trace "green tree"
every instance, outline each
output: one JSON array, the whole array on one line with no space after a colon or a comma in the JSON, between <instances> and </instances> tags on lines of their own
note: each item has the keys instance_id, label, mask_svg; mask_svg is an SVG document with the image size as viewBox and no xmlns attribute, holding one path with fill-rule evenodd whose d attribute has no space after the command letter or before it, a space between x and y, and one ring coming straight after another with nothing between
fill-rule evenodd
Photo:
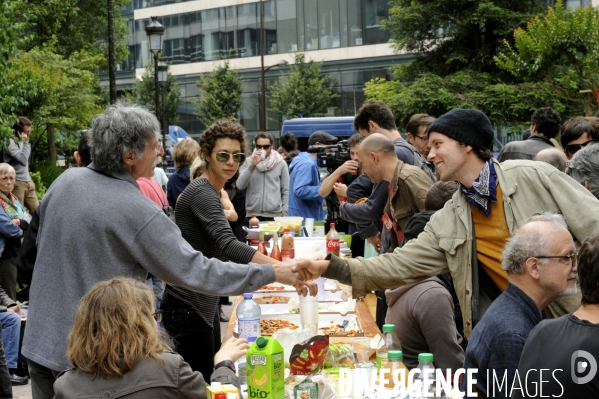
<instances>
[{"instance_id":1,"label":"green tree","mask_svg":"<svg viewBox=\"0 0 599 399\"><path fill-rule=\"evenodd\" d=\"M465 69L469 69L480 72L496 73L497 69L492 60L504 38L508 38L516 27L523 26L536 13L542 10L540 2L535 0L390 0L390 19L384 21L384 27L390 31L393 45L398 52L421 54L409 67L412 79L420 72L431 72L441 75L445 75Z\"/></svg>"},{"instance_id":2,"label":"green tree","mask_svg":"<svg viewBox=\"0 0 599 399\"><path fill-rule=\"evenodd\" d=\"M313 60L306 62L304 53L295 53L295 63L291 66L289 75L282 78L279 84L267 87L272 94L269 96L271 108L283 117L292 118L298 117L300 113L304 117L324 116L326 109L337 96L339 95L332 90L332 83L329 76L321 74L322 64Z\"/></svg>"},{"instance_id":3,"label":"green tree","mask_svg":"<svg viewBox=\"0 0 599 399\"><path fill-rule=\"evenodd\" d=\"M206 127L222 117L237 116L242 103L241 97L242 89L242 83L238 75L236 70L230 68L228 61L224 61L224 63L218 66L211 72L201 77L197 83L200 90L200 96L198 100L194 100L199 110L198 118Z\"/></svg>"},{"instance_id":4,"label":"green tree","mask_svg":"<svg viewBox=\"0 0 599 399\"><path fill-rule=\"evenodd\" d=\"M515 44L504 41L505 51L494 58L498 66L508 71L516 77L528 82L544 81L551 85L564 100L582 106L587 116L594 115L593 106L595 91L599 85L599 12L591 6L573 9L565 7L561 0L554 7L550 7L544 17L534 17L528 24L526 29L519 28L514 31Z\"/></svg>"},{"instance_id":5,"label":"green tree","mask_svg":"<svg viewBox=\"0 0 599 399\"><path fill-rule=\"evenodd\" d=\"M21 33L24 26L17 17L19 11L23 6L22 0L0 0L0 39L0 137L9 137L12 133L12 126L16 121L21 108L27 105L26 94L31 88L21 74L9 76L9 73L12 69L17 56L17 45L22 38Z\"/></svg>"},{"instance_id":6,"label":"green tree","mask_svg":"<svg viewBox=\"0 0 599 399\"><path fill-rule=\"evenodd\" d=\"M536 109L545 106L550 106L561 112L568 111L565 106L555 95L551 85L544 83L532 83L508 84L494 80L490 74L464 70L443 77L432 73L423 73L413 82L404 82L397 80L387 81L380 79L366 83L365 92L368 99L378 99L387 103L393 111L398 126L406 126L411 115L424 112L438 116L454 108L474 108L484 111L495 126L506 128L509 132L516 132L529 125L531 112Z\"/></svg>"},{"instance_id":7,"label":"green tree","mask_svg":"<svg viewBox=\"0 0 599 399\"><path fill-rule=\"evenodd\" d=\"M24 42L21 48L27 51L37 47L44 47L51 43L54 52L68 58L72 54L85 51L95 55L101 55L98 66L106 69L108 54L107 47L108 39L108 13L106 1L86 0L24 0L24 5L20 8L21 16L25 26L25 30L29 35L28 40ZM115 57L118 63L128 56L128 49L126 43L128 31L125 19L121 17L120 9L132 0L114 0L114 19Z\"/></svg>"},{"instance_id":8,"label":"green tree","mask_svg":"<svg viewBox=\"0 0 599 399\"><path fill-rule=\"evenodd\" d=\"M131 93L126 96L130 102L147 107L150 111L155 111L155 84L154 65L151 63L146 66L146 68L141 80L136 80L134 87ZM164 99L164 108L165 116L167 120L167 124L174 124L178 117L177 111L180 103L180 87L176 78L169 72L167 75L167 81L159 83L160 104Z\"/></svg>"}]
</instances>

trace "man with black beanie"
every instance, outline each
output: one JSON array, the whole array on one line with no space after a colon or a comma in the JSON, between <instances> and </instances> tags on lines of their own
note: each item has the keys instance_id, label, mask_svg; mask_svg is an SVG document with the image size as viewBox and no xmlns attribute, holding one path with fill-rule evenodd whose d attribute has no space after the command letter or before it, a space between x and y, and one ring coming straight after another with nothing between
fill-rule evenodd
<instances>
[{"instance_id":1,"label":"man with black beanie","mask_svg":"<svg viewBox=\"0 0 599 399\"><path fill-rule=\"evenodd\" d=\"M296 268L309 270L314 278L322 275L353 286L353 296L359 297L372 290L394 288L424 280L428 277L450 272L461 307L466 339L494 299L507 288L507 273L501 269L500 256L506 241L524 220L539 212L559 213L563 215L575 239L581 242L599 232L599 201L576 181L548 164L525 160L510 161L500 164L492 158L491 147L494 137L493 127L485 114L477 110L453 109L431 124L428 131L430 147L429 160L433 162L442 181L458 181L461 187L447 204L433 216L421 234L401 248L396 248L394 252L367 259L342 259L332 256L323 261L300 261ZM556 317L575 310L580 304L580 296L560 298L546 307ZM581 217L580 209L585 209L585 218Z\"/></svg>"}]
</instances>

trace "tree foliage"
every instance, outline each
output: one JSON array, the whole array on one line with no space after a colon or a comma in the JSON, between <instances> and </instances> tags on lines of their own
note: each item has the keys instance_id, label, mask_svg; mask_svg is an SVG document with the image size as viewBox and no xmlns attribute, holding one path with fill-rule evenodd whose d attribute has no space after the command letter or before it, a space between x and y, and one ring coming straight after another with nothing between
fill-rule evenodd
<instances>
[{"instance_id":1,"label":"tree foliage","mask_svg":"<svg viewBox=\"0 0 599 399\"><path fill-rule=\"evenodd\" d=\"M224 61L223 64L217 66L212 72L200 77L198 84L200 91L200 99L194 101L198 107L199 111L198 118L204 125L208 126L218 119L231 116L236 117L242 104L241 96L242 90L242 83L238 75L236 70L230 68L228 61Z\"/></svg>"},{"instance_id":2,"label":"tree foliage","mask_svg":"<svg viewBox=\"0 0 599 399\"><path fill-rule=\"evenodd\" d=\"M21 48L27 51L37 47L45 47L51 44L54 52L68 58L71 54L84 52L88 52L92 55L100 55L98 67L106 68L108 55L107 47L108 39L108 13L106 1L86 0L24 0L25 3L21 9L21 18L25 26L25 31L30 37ZM125 19L121 17L120 8L130 2L130 0L114 0L114 21L115 55L117 62L124 60L128 54L126 42L128 31Z\"/></svg>"},{"instance_id":3,"label":"tree foliage","mask_svg":"<svg viewBox=\"0 0 599 399\"><path fill-rule=\"evenodd\" d=\"M20 33L23 27L22 23L18 22L17 15L23 4L21 0L0 0L0 38L0 137L7 137L11 135L12 131L11 127L16 121L21 108L27 105L25 97L28 88L20 75L9 77L9 72L13 67L14 62L17 52L17 45L21 39Z\"/></svg>"},{"instance_id":4,"label":"tree foliage","mask_svg":"<svg viewBox=\"0 0 599 399\"><path fill-rule=\"evenodd\" d=\"M136 80L135 85L131 93L127 96L130 102L147 107L150 111L155 111L155 84L154 65L151 63L146 66L144 74L142 76L142 80ZM177 112L180 102L180 87L176 78L169 72L167 75L167 81L159 83L159 89L160 103L164 102L163 108L168 125L174 123L178 116Z\"/></svg>"},{"instance_id":5,"label":"tree foliage","mask_svg":"<svg viewBox=\"0 0 599 399\"><path fill-rule=\"evenodd\" d=\"M515 27L522 26L537 12L541 10L540 2L533 0L390 0L390 18L384 22L384 27L391 32L392 42L396 51L421 54L417 61L411 64L409 68L413 77L422 72L431 72L441 75L445 75L465 69L469 69L480 72L496 73L497 69L492 60L504 38L509 38Z\"/></svg>"},{"instance_id":6,"label":"tree foliage","mask_svg":"<svg viewBox=\"0 0 599 399\"><path fill-rule=\"evenodd\" d=\"M338 95L332 89L332 83L329 76L321 74L322 64L313 60L306 62L304 53L295 53L295 63L290 67L290 74L282 79L278 85L269 86L271 108L282 116L289 118L297 118L300 114L304 117L312 117L324 115L326 109Z\"/></svg>"},{"instance_id":7,"label":"tree foliage","mask_svg":"<svg viewBox=\"0 0 599 399\"><path fill-rule=\"evenodd\" d=\"M599 83L599 12L590 5L584 8L569 9L559 0L554 7L550 7L544 17L535 17L528 24L526 29L519 28L514 31L515 45L505 41L505 51L494 58L498 66L508 71L516 77L528 82L544 81L551 85L563 99L583 107L587 117L594 114L592 106ZM589 93L580 93L581 90L592 91Z\"/></svg>"},{"instance_id":8,"label":"tree foliage","mask_svg":"<svg viewBox=\"0 0 599 399\"><path fill-rule=\"evenodd\" d=\"M388 81L380 79L366 83L365 91L368 99L378 99L387 103L393 111L398 126L406 126L409 119L413 114L426 112L431 115L438 116L454 108L463 108L478 109L485 112L495 126L504 127L515 133L530 124L530 115L536 109L547 105L561 112L569 112L553 93L552 85L545 83L533 83L507 84L494 78L489 74L465 70L443 77L430 73L421 74L418 79L410 82L403 82L398 80Z\"/></svg>"}]
</instances>

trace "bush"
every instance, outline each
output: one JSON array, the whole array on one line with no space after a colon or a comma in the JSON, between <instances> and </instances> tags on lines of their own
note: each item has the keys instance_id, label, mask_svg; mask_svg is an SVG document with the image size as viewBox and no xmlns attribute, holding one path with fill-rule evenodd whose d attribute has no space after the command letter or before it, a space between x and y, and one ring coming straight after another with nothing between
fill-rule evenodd
<instances>
[{"instance_id":1,"label":"bush","mask_svg":"<svg viewBox=\"0 0 599 399\"><path fill-rule=\"evenodd\" d=\"M47 160L42 163L32 166L35 171L30 173L30 174L34 183L36 187L36 192L38 200L42 200L43 196L52 183L61 175L64 169L56 165L53 160Z\"/></svg>"}]
</instances>

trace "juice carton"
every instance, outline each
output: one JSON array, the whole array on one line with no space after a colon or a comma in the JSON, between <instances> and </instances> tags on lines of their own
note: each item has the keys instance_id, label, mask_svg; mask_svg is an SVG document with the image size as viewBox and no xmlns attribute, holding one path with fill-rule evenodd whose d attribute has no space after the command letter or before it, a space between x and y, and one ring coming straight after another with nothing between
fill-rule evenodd
<instances>
[{"instance_id":1,"label":"juice carton","mask_svg":"<svg viewBox=\"0 0 599 399\"><path fill-rule=\"evenodd\" d=\"M207 399L216 399L216 395L222 392L226 395L232 394L236 397L238 397L238 392L237 387L231 384L222 384L218 382L212 382L211 385L206 385L206 393Z\"/></svg>"},{"instance_id":2,"label":"juice carton","mask_svg":"<svg viewBox=\"0 0 599 399\"><path fill-rule=\"evenodd\" d=\"M284 364L283 347L274 339L270 337L258 337L247 352L247 373L248 395L248 399L285 399L284 382Z\"/></svg>"}]
</instances>

